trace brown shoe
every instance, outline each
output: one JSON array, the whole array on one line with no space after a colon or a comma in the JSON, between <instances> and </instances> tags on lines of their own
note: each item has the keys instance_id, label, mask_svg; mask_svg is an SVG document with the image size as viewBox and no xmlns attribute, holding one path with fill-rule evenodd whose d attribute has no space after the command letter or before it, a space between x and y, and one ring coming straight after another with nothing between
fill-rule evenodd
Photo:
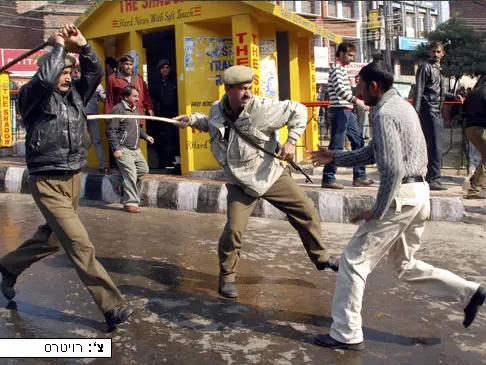
<instances>
[{"instance_id":1,"label":"brown shoe","mask_svg":"<svg viewBox=\"0 0 486 365\"><path fill-rule=\"evenodd\" d=\"M323 183L321 184L321 188L336 189L344 189L344 185L334 182L330 182L332 183Z\"/></svg>"},{"instance_id":2,"label":"brown shoe","mask_svg":"<svg viewBox=\"0 0 486 365\"><path fill-rule=\"evenodd\" d=\"M374 182L374 181L370 179L365 179L367 180L357 180L353 181L353 186L356 187L367 187L375 183Z\"/></svg>"},{"instance_id":3,"label":"brown shoe","mask_svg":"<svg viewBox=\"0 0 486 365\"><path fill-rule=\"evenodd\" d=\"M131 206L131 205L129 206L125 205L124 208L124 210L130 213L140 213L141 211L141 209L139 207L135 206Z\"/></svg>"}]
</instances>

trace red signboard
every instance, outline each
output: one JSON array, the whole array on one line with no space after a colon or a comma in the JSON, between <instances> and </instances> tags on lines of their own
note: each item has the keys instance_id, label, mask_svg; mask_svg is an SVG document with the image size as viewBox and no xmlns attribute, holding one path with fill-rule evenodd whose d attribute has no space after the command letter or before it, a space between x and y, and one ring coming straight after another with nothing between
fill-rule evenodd
<instances>
[{"instance_id":1,"label":"red signboard","mask_svg":"<svg viewBox=\"0 0 486 365\"><path fill-rule=\"evenodd\" d=\"M35 73L38 68L37 63L37 59L47 51L41 50L10 67L7 71L15 73L19 72L28 73ZM2 66L6 64L15 58L28 51L27 49L0 49L0 65Z\"/></svg>"}]
</instances>

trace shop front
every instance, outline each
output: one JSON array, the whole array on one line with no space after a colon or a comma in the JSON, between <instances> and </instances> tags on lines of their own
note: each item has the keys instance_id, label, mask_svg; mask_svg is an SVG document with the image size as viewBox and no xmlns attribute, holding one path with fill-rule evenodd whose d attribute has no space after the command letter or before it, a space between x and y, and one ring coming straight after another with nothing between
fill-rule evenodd
<instances>
[{"instance_id":1,"label":"shop front","mask_svg":"<svg viewBox=\"0 0 486 365\"><path fill-rule=\"evenodd\" d=\"M161 59L168 59L177 81L178 114L190 114L196 112L208 113L211 105L223 96L222 72L232 65L246 65L255 69L254 94L278 100L315 101L316 95L313 34L315 33L339 43L340 37L306 19L267 1L119 1L97 1L79 18L77 25L93 46L102 60L109 56L118 59L126 53L131 53L135 60L135 67L147 82L150 90L154 89L160 81L159 70L155 67ZM195 170L208 170L220 168L209 151L209 135L189 128L181 131L179 136L182 170L182 174L188 174ZM297 162L305 159L305 150L317 148L318 134L317 118L310 118L306 131L298 145ZM89 165L96 168L97 162L95 151L90 149ZM286 140L286 131L282 130L280 134L282 140ZM143 152L147 155L147 145L142 145ZM105 140L106 155L108 155L108 146Z\"/></svg>"}]
</instances>

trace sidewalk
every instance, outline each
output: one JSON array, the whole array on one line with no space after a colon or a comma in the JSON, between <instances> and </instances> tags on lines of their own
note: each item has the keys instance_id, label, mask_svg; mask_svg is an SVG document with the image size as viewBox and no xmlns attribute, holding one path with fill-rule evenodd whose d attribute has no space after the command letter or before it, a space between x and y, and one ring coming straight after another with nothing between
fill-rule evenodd
<instances>
[{"instance_id":1,"label":"sidewalk","mask_svg":"<svg viewBox=\"0 0 486 365\"><path fill-rule=\"evenodd\" d=\"M148 174L143 178L141 190L142 206L206 213L226 213L226 200L227 192L222 171L196 171L190 176L177 176ZM352 188L352 169L339 168L337 177L338 181L346 186L344 190L320 189L321 169L310 166L304 168L312 177L314 184L306 184L303 175L293 174L294 178L305 190L307 194L314 202L323 221L341 223L348 223L356 213L365 208L370 208L374 202L379 182L378 172L372 168L368 169L369 178L375 179L375 185L367 188ZM461 221L464 217L463 189L467 187L467 180L463 177L446 177L446 184L450 189L443 192L431 192L431 220L448 221ZM27 182L27 171L23 157L0 158L0 192L15 193L29 193ZM121 198L114 192L108 177L93 169L86 169L83 173L81 198L116 204ZM279 219L286 219L285 215L264 200L260 200L252 216ZM485 208L485 202L468 200L467 205L480 212Z\"/></svg>"}]
</instances>

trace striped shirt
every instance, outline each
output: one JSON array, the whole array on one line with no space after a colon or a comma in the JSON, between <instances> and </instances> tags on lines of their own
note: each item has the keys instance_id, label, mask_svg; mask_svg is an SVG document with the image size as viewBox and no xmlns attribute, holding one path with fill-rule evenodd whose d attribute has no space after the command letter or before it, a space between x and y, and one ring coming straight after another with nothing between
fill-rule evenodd
<instances>
[{"instance_id":1,"label":"striped shirt","mask_svg":"<svg viewBox=\"0 0 486 365\"><path fill-rule=\"evenodd\" d=\"M330 103L330 107L345 107L352 108L356 98L352 95L352 91L349 78L345 66L338 62L337 62L331 69L329 79L329 87Z\"/></svg>"},{"instance_id":2,"label":"striped shirt","mask_svg":"<svg viewBox=\"0 0 486 365\"><path fill-rule=\"evenodd\" d=\"M334 165L346 167L359 166L376 163L380 174L380 184L375 204L372 210L373 216L378 219L382 218L390 206L404 177L426 176L428 161L426 143L418 116L413 107L399 95L395 88L387 91L377 105L373 114L373 139L368 146L354 151L336 151Z\"/></svg>"}]
</instances>

